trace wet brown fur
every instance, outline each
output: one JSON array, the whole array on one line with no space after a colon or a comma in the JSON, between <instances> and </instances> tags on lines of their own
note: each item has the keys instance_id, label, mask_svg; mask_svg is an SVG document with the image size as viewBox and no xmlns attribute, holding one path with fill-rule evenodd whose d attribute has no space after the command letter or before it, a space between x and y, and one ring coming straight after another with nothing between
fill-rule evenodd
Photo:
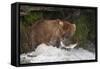
<instances>
[{"instance_id":1,"label":"wet brown fur","mask_svg":"<svg viewBox=\"0 0 100 69\"><path fill-rule=\"evenodd\" d=\"M32 47L34 51L35 49L39 44L44 43L48 45L51 45L59 47L60 40L61 41L65 36L68 37L72 36L72 35L74 32L74 28L71 23L67 22L68 21L63 21L59 19L55 19L57 20L45 20L39 21L33 24L30 29L29 40L29 44L31 47L31 49ZM63 24L58 23L60 22Z\"/></svg>"}]
</instances>

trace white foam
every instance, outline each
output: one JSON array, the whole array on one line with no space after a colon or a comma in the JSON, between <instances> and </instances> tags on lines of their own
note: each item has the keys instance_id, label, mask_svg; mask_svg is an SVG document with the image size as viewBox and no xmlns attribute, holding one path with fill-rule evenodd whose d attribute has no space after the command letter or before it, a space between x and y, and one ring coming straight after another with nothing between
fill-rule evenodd
<instances>
[{"instance_id":1,"label":"white foam","mask_svg":"<svg viewBox=\"0 0 100 69\"><path fill-rule=\"evenodd\" d=\"M46 44L40 44L35 51L25 54L21 54L20 57L20 61L22 64L25 63L36 63L49 62L64 61L68 61L83 60L88 60L95 59L95 54L86 50L81 48L77 49L73 49L69 51L62 49L51 46L47 46Z\"/></svg>"}]
</instances>

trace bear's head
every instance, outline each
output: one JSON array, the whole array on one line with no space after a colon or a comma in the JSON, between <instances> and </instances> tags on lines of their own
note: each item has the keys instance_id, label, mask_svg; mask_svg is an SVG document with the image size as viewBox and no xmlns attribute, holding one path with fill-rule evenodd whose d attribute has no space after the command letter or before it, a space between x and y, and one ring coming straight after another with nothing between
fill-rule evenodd
<instances>
[{"instance_id":1,"label":"bear's head","mask_svg":"<svg viewBox=\"0 0 100 69\"><path fill-rule=\"evenodd\" d=\"M73 36L76 30L76 25L71 23L67 21L59 21L60 26L62 26L62 33L61 33L63 38L69 38Z\"/></svg>"}]
</instances>

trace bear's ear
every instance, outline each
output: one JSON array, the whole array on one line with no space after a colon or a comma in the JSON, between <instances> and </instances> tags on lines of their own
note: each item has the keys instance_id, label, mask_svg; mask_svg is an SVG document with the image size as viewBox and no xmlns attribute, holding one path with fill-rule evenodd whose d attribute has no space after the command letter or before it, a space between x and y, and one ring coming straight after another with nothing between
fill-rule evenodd
<instances>
[{"instance_id":1,"label":"bear's ear","mask_svg":"<svg viewBox=\"0 0 100 69\"><path fill-rule=\"evenodd\" d=\"M65 24L61 21L59 21L60 26L63 26Z\"/></svg>"},{"instance_id":2,"label":"bear's ear","mask_svg":"<svg viewBox=\"0 0 100 69\"><path fill-rule=\"evenodd\" d=\"M76 26L77 25L73 24L72 23L74 32L76 31Z\"/></svg>"}]
</instances>

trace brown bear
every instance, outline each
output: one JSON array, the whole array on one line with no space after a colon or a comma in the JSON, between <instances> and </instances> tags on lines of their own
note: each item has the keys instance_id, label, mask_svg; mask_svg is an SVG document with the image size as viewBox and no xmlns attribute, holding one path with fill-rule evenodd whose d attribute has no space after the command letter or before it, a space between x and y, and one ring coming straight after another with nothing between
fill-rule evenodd
<instances>
[{"instance_id":1,"label":"brown bear","mask_svg":"<svg viewBox=\"0 0 100 69\"><path fill-rule=\"evenodd\" d=\"M75 24L71 24L70 22L64 20L56 19L54 20L45 20L39 21L35 23L33 23L33 25L31 27L29 37L29 44L32 49L32 50L36 50L35 49L39 44L44 43L48 45L52 45L58 47L60 46L60 41L61 41L65 38L70 38L75 32L76 28Z\"/></svg>"}]
</instances>

